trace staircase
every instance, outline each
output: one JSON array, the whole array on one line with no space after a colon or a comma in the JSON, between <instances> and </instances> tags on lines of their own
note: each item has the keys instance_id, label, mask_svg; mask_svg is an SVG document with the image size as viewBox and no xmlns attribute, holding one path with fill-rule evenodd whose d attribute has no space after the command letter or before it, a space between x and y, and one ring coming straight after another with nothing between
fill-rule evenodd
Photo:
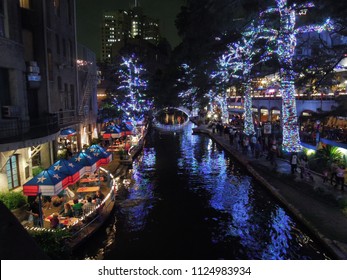
<instances>
[{"instance_id":1,"label":"staircase","mask_svg":"<svg viewBox=\"0 0 347 280\"><path fill-rule=\"evenodd\" d=\"M80 99L80 103L78 109L78 115L81 116L85 116L88 114L89 110L89 101L94 89L95 89L96 77L97 79L96 74L93 74L89 71L87 71L85 75L86 75L82 88L81 92L82 94L82 98Z\"/></svg>"}]
</instances>

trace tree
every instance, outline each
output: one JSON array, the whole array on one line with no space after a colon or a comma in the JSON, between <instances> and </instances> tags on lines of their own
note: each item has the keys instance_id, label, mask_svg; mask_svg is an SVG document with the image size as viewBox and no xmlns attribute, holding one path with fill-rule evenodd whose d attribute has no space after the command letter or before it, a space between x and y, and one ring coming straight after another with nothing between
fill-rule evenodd
<instances>
[{"instance_id":1,"label":"tree","mask_svg":"<svg viewBox=\"0 0 347 280\"><path fill-rule=\"evenodd\" d=\"M267 30L262 24L262 22L258 22L252 21L242 33L242 38L236 42L229 45L228 48L228 52L220 57L218 63L219 72L215 76L221 76L221 82L228 82L231 77L241 80L243 84L244 94L245 99L244 106L245 113L244 124L244 133L247 135L252 135L255 133L252 113L252 71L255 65L262 63L270 58L273 51L272 49L268 47L267 41L273 38L276 33ZM266 39L261 45L266 47L259 47L259 41Z\"/></svg>"},{"instance_id":2,"label":"tree","mask_svg":"<svg viewBox=\"0 0 347 280\"><path fill-rule=\"evenodd\" d=\"M122 57L119 69L116 73L119 83L116 91L112 93L113 95L113 103L118 109L122 111L125 118L130 119L134 124L138 121L143 117L145 112L148 112L151 108L153 104L152 99L147 97L146 91L147 87L147 80L145 76L146 70L142 66L137 59L135 55L132 55L128 57Z\"/></svg>"},{"instance_id":3,"label":"tree","mask_svg":"<svg viewBox=\"0 0 347 280\"><path fill-rule=\"evenodd\" d=\"M282 97L282 115L283 139L282 146L285 151L290 152L298 152L301 150L298 121L297 115L295 93L295 87L294 83L295 79L295 73L293 69L293 58L295 54L295 49L297 41L296 34L312 32L312 31L321 32L331 27L331 23L328 19L323 25L309 25L298 27L296 27L296 13L302 10L305 10L314 6L312 3L307 3L299 5L295 3L289 5L287 0L276 0L277 8L270 8L261 13L260 16L262 17L268 14L279 13L279 22L277 44L277 49L276 51L280 66L280 93Z\"/></svg>"}]
</instances>

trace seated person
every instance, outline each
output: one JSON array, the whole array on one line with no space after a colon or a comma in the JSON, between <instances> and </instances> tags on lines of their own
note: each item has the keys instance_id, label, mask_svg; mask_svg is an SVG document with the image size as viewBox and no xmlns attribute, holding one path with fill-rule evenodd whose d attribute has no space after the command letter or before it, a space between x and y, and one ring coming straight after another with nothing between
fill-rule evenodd
<instances>
[{"instance_id":1,"label":"seated person","mask_svg":"<svg viewBox=\"0 0 347 280\"><path fill-rule=\"evenodd\" d=\"M76 217L80 217L82 215L83 211L83 205L85 205L76 198L73 200L74 204L73 206L72 206L75 218Z\"/></svg>"},{"instance_id":2,"label":"seated person","mask_svg":"<svg viewBox=\"0 0 347 280\"><path fill-rule=\"evenodd\" d=\"M99 189L98 192L97 190L93 198L93 200L94 198L97 205L101 204L101 203L104 199L105 197Z\"/></svg>"},{"instance_id":3,"label":"seated person","mask_svg":"<svg viewBox=\"0 0 347 280\"><path fill-rule=\"evenodd\" d=\"M84 204L82 208L83 208L83 214L85 215L89 213L95 209L95 204L92 203L92 198L88 196L87 198L87 202Z\"/></svg>"},{"instance_id":4,"label":"seated person","mask_svg":"<svg viewBox=\"0 0 347 280\"><path fill-rule=\"evenodd\" d=\"M45 205L46 209L47 210L51 209L52 205L52 201L50 196L43 196L43 201Z\"/></svg>"},{"instance_id":5,"label":"seated person","mask_svg":"<svg viewBox=\"0 0 347 280\"><path fill-rule=\"evenodd\" d=\"M58 217L58 213L54 213L53 212L52 217L50 220L50 228L55 229L59 228L60 223Z\"/></svg>"},{"instance_id":6,"label":"seated person","mask_svg":"<svg viewBox=\"0 0 347 280\"><path fill-rule=\"evenodd\" d=\"M62 215L62 217L69 217L69 218L73 217L73 211L71 205L69 203L65 203L64 205L64 209Z\"/></svg>"}]
</instances>

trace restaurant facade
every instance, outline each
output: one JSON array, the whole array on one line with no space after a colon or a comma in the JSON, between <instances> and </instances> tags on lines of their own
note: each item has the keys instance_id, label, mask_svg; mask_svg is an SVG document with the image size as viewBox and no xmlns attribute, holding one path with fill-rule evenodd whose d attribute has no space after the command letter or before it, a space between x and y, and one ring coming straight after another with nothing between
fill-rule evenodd
<instances>
[{"instance_id":1,"label":"restaurant facade","mask_svg":"<svg viewBox=\"0 0 347 280\"><path fill-rule=\"evenodd\" d=\"M92 138L97 138L98 133L96 125L97 106L96 97L96 61L95 54L85 47L77 44L76 35L75 1L62 0L58 1L47 1L43 0L23 1L1 0L0 5L0 13L2 13L0 28L0 141L0 192L21 191L24 184L40 171L49 167L56 159L69 157L78 152L84 146L92 144Z\"/></svg>"}]
</instances>

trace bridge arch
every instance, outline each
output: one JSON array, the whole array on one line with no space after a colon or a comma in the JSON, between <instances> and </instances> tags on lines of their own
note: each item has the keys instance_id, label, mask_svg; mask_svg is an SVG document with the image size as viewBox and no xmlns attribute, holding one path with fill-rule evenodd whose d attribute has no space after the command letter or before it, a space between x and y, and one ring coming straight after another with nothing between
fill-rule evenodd
<instances>
[{"instance_id":1,"label":"bridge arch","mask_svg":"<svg viewBox=\"0 0 347 280\"><path fill-rule=\"evenodd\" d=\"M187 108L183 107L165 107L158 110L154 113L153 120L153 126L159 130L166 131L177 131L181 129L186 125L189 123L190 119L191 113ZM184 113L186 117L183 116L179 114L176 116L175 112L180 112ZM159 115L162 113L166 114L163 120L163 116ZM182 118L184 120L181 122Z\"/></svg>"}]
</instances>

